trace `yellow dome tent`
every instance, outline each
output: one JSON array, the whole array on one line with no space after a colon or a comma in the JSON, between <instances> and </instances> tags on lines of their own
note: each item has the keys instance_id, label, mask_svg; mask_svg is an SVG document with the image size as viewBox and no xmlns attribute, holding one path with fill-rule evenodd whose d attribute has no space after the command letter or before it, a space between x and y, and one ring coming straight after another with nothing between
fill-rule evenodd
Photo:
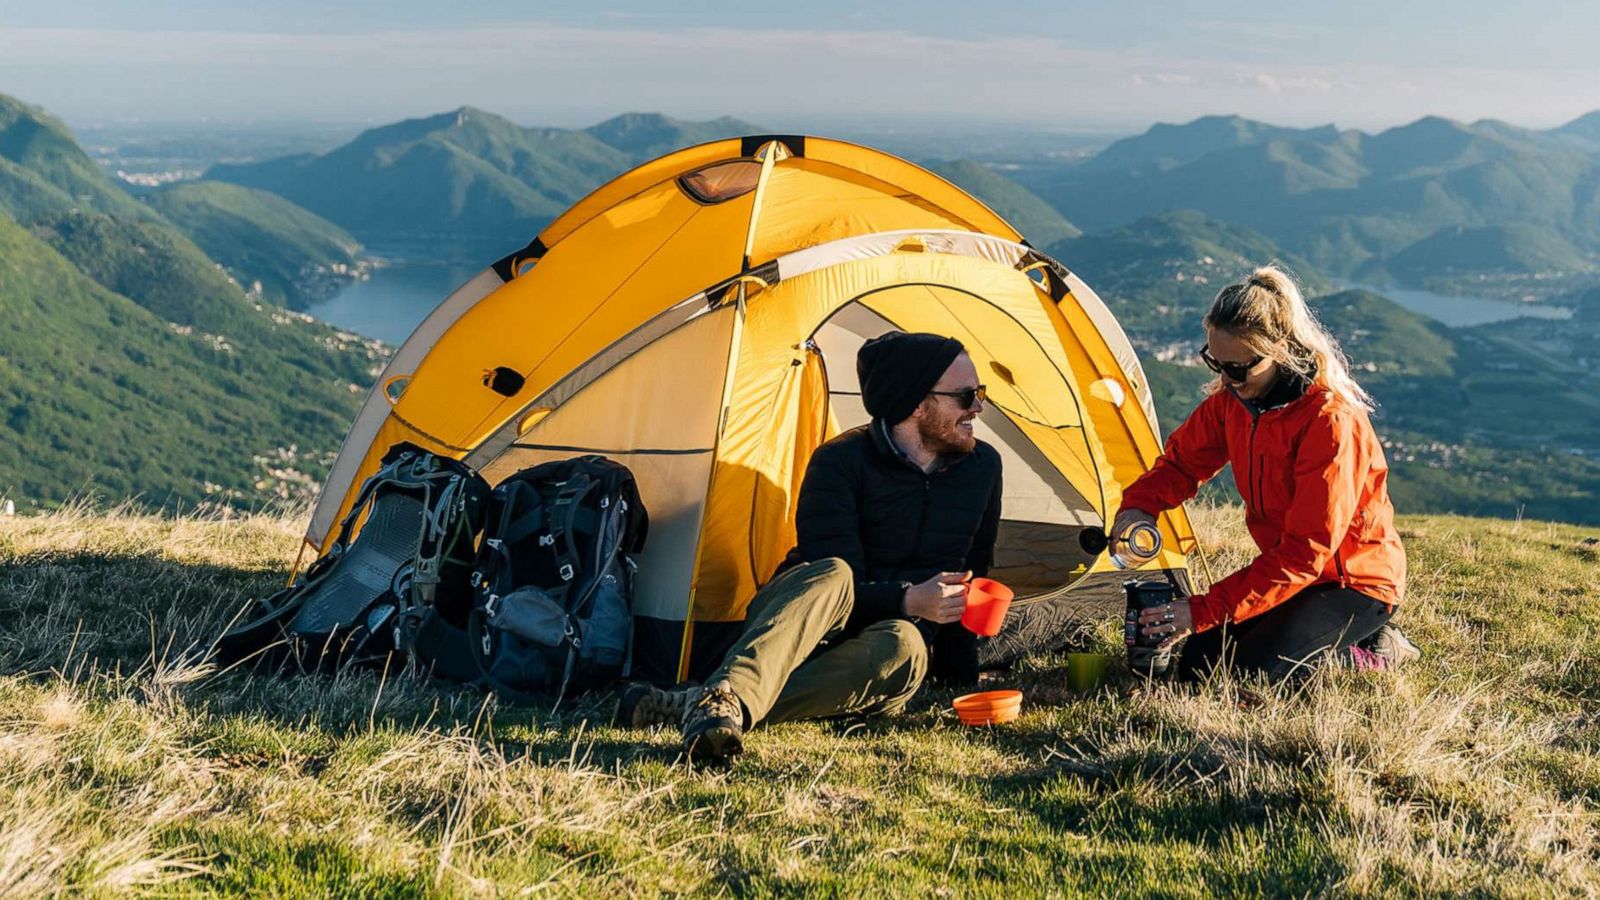
<instances>
[{"instance_id":1,"label":"yellow dome tent","mask_svg":"<svg viewBox=\"0 0 1600 900\"><path fill-rule=\"evenodd\" d=\"M395 442L408 441L472 464L492 484L531 464L586 453L601 453L631 467L651 518L648 545L638 561L636 669L661 681L696 676L718 660L751 597L794 543L792 512L810 451L832 435L866 421L855 380L854 353L865 339L892 329L951 335L966 344L991 398L977 428L1004 456L1003 518L992 575L1027 598L982 655L996 661L1060 639L1066 621L1119 609L1122 574L1079 546L1078 534L1116 511L1122 487L1144 472L1160 451L1154 405L1134 351L1104 304L1068 269L1030 247L1014 229L976 199L925 169L863 146L812 137L769 135L717 141L673 153L625 173L575 205L522 250L495 263L442 302L394 355L355 420L315 507L305 541L316 553L326 552L361 483ZM1190 524L1180 509L1161 521L1167 548L1149 568L1186 584L1185 553L1194 547Z\"/></svg>"}]
</instances>

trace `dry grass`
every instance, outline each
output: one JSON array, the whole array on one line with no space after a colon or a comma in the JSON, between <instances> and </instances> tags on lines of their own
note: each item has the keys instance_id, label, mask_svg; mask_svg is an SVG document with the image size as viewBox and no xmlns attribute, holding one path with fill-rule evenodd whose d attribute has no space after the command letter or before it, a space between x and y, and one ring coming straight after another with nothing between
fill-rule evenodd
<instances>
[{"instance_id":1,"label":"dry grass","mask_svg":"<svg viewBox=\"0 0 1600 900\"><path fill-rule=\"evenodd\" d=\"M368 672L290 681L214 671L205 644L244 599L281 585L294 551L300 518L166 519L76 508L44 517L0 519L0 833L0 896L187 894L390 896L552 894L929 894L1586 895L1599 892L1600 671L1595 664L1600 568L1581 528L1427 516L1404 519L1414 578L1404 624L1430 653L1417 667L1374 675L1329 669L1292 692L1221 680L1198 687L1146 689L1124 677L1093 698L1069 694L1058 659L1036 660L1012 675L1030 697L1023 720L1003 730L963 730L933 691L906 715L851 730L823 722L762 730L733 771L692 771L677 761L672 734L633 734L606 727L604 697L563 711L501 707L481 696ZM1218 575L1245 558L1247 543L1235 509L1197 512ZM1108 651L1115 633L1109 622L1093 642Z\"/></svg>"}]
</instances>

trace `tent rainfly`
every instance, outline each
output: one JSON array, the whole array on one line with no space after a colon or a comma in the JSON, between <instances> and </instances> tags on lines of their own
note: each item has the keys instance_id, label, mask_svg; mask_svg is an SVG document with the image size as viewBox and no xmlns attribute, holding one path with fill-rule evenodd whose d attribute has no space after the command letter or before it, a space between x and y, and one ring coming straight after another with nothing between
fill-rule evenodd
<instances>
[{"instance_id":1,"label":"tent rainfly","mask_svg":"<svg viewBox=\"0 0 1600 900\"><path fill-rule=\"evenodd\" d=\"M890 330L935 332L964 342L990 393L977 432L1004 456L1003 518L992 576L1016 588L1019 603L1001 635L983 642L981 658L994 663L1061 642L1071 621L1120 610L1122 573L1080 546L1079 535L1116 511L1123 486L1147 470L1161 450L1151 393L1131 345L1101 300L1066 267L1029 246L1011 226L963 190L906 161L859 145L807 136L766 135L716 141L669 154L627 172L580 201L522 249L493 264L442 301L394 355L360 410L319 497L305 538L310 550L325 554L359 487L391 445L404 440L469 463L493 483L528 465L584 453L602 453L632 468L652 521L636 587L636 672L662 683L703 676L735 635L748 601L794 543L795 498L810 452L829 437L866 421L855 377L854 353L866 339ZM1161 519L1166 548L1142 575L1188 584L1185 554L1194 548L1191 525L1181 508Z\"/></svg>"}]
</instances>

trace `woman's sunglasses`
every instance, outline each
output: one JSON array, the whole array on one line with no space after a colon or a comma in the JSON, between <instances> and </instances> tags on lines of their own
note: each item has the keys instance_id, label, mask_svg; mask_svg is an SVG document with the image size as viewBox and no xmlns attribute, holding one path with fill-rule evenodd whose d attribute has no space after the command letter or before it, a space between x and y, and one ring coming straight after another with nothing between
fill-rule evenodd
<instances>
[{"instance_id":1,"label":"woman's sunglasses","mask_svg":"<svg viewBox=\"0 0 1600 900\"><path fill-rule=\"evenodd\" d=\"M929 395L944 396L955 397L962 410L971 410L977 401L987 400L986 388L983 384L973 388L969 388L958 391L929 391Z\"/></svg>"},{"instance_id":2,"label":"woman's sunglasses","mask_svg":"<svg viewBox=\"0 0 1600 900\"><path fill-rule=\"evenodd\" d=\"M1242 382L1246 381L1251 371L1263 361L1264 357L1259 355L1244 363L1220 362L1211 355L1208 347L1202 347L1199 352L1200 357L1206 366L1215 373L1219 373L1236 382Z\"/></svg>"}]
</instances>

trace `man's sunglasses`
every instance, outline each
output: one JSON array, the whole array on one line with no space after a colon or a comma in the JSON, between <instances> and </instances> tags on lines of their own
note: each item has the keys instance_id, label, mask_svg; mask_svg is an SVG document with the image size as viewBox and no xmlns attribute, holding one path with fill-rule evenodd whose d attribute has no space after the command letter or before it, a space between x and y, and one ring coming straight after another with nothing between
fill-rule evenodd
<instances>
[{"instance_id":1,"label":"man's sunglasses","mask_svg":"<svg viewBox=\"0 0 1600 900\"><path fill-rule=\"evenodd\" d=\"M929 395L944 396L955 397L962 410L970 410L976 403L987 399L986 388L983 384L973 388L969 388L958 391L929 391Z\"/></svg>"},{"instance_id":2,"label":"man's sunglasses","mask_svg":"<svg viewBox=\"0 0 1600 900\"><path fill-rule=\"evenodd\" d=\"M1264 357L1259 355L1244 363L1221 362L1215 359L1211 354L1208 347L1202 347L1199 352L1200 357L1207 367L1214 372L1221 374L1236 382L1242 382L1246 381L1251 371L1263 361Z\"/></svg>"}]
</instances>

